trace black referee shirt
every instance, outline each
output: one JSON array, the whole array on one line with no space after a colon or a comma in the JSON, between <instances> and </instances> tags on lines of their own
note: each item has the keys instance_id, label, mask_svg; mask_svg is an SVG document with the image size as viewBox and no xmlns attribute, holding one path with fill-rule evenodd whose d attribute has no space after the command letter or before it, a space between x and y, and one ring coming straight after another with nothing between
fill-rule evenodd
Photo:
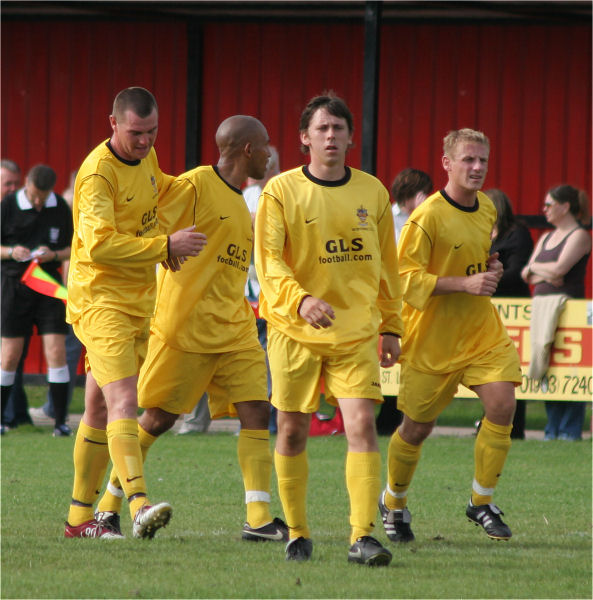
<instances>
[{"instance_id":1,"label":"black referee shirt","mask_svg":"<svg viewBox=\"0 0 593 600\"><path fill-rule=\"evenodd\" d=\"M0 203L1 233L1 246L12 246L21 245L33 250L40 246L48 246L51 250L58 251L71 245L73 233L73 227L71 210L65 200L60 196L54 193L50 195L41 211L26 207L28 201L23 189L6 196ZM2 276L20 278L31 262L18 262L11 259L1 260ZM40 265L46 272L61 281L58 270L61 265L61 261L50 261Z\"/></svg>"}]
</instances>

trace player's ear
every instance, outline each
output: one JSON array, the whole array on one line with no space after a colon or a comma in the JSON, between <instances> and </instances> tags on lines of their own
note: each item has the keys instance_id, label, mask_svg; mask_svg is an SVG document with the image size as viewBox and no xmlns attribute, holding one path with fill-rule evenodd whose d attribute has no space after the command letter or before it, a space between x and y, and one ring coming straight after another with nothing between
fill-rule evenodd
<instances>
[{"instance_id":1,"label":"player's ear","mask_svg":"<svg viewBox=\"0 0 593 600\"><path fill-rule=\"evenodd\" d=\"M250 158L252 154L252 146L251 142L247 142L244 147L243 149L243 153L244 153L246 157Z\"/></svg>"},{"instance_id":2,"label":"player's ear","mask_svg":"<svg viewBox=\"0 0 593 600\"><path fill-rule=\"evenodd\" d=\"M300 140L302 145L305 146L309 146L310 142L307 130L304 130L300 132Z\"/></svg>"},{"instance_id":3,"label":"player's ear","mask_svg":"<svg viewBox=\"0 0 593 600\"><path fill-rule=\"evenodd\" d=\"M451 163L450 159L447 155L443 155L442 160L442 164L445 171L449 171L450 169L450 163Z\"/></svg>"}]
</instances>

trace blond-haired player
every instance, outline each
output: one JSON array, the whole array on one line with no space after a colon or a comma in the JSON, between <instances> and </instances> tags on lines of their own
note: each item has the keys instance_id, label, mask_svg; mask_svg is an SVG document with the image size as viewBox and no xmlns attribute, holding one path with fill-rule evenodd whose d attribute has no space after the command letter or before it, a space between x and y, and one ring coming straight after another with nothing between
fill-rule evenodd
<instances>
[{"instance_id":1,"label":"blond-haired player","mask_svg":"<svg viewBox=\"0 0 593 600\"><path fill-rule=\"evenodd\" d=\"M378 343L381 335L382 366L394 365L400 352L398 337L402 334L401 299L393 225L388 192L376 178L344 164L353 136L353 116L343 100L331 94L313 98L302 112L299 130L302 149L310 155L310 164L278 175L266 185L257 211L255 237L255 263L261 287L260 313L268 322L268 355L272 377L272 403L278 410L278 434L275 461L280 496L291 538L286 549L286 560L308 560L312 554L312 539L306 516L308 468L306 446L312 413L319 409L321 376L325 381L326 400L341 407L347 440L346 479L351 508L350 517L351 528L348 561L379 566L390 563L392 554L371 536L377 511L376 500L380 491L380 459L374 421L374 408L382 399L379 377Z\"/></svg>"},{"instance_id":2,"label":"blond-haired player","mask_svg":"<svg viewBox=\"0 0 593 600\"><path fill-rule=\"evenodd\" d=\"M391 438L388 453L388 484L378 503L387 535L392 541L405 542L414 540L407 502L407 493L420 456L422 443L429 435L438 416L451 401L460 382L475 391L484 405L485 416L475 443L475 466L471 497L465 513L470 520L483 527L492 539L510 539L511 531L501 518L502 513L492 502L492 496L511 444L510 434L515 406L514 387L522 381L518 354L490 299L502 274L502 266L496 254L489 255L491 242L490 235L496 220L496 209L487 196L480 191L487 173L490 148L489 139L482 133L468 128L449 132L444 139L443 167L449 176L445 188L432 195L416 209L403 228L399 246L399 264L404 296L403 316L405 327L401 354L402 371L398 405L404 414L403 421Z\"/></svg>"}]
</instances>

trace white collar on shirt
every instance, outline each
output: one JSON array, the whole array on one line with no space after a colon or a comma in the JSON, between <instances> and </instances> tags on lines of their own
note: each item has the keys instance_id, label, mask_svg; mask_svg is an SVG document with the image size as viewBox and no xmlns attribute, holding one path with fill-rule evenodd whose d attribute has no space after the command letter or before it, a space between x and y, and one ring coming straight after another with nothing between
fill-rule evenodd
<instances>
[{"instance_id":1,"label":"white collar on shirt","mask_svg":"<svg viewBox=\"0 0 593 600\"><path fill-rule=\"evenodd\" d=\"M17 193L17 201L18 207L22 210L29 210L34 208L27 196L25 192L25 188L21 188ZM52 190L46 201L44 206L49 208L57 206L57 199L55 194Z\"/></svg>"}]
</instances>

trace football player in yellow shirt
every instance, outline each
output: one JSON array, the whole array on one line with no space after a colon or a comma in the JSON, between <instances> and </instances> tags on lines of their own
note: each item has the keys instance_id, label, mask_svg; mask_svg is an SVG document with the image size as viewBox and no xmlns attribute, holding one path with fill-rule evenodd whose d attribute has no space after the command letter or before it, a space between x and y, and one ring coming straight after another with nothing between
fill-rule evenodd
<instances>
[{"instance_id":1,"label":"football player in yellow shirt","mask_svg":"<svg viewBox=\"0 0 593 600\"><path fill-rule=\"evenodd\" d=\"M308 560L312 554L312 539L306 516L308 468L306 446L312 413L318 409L320 400L320 378L324 378L326 399L341 408L347 437L346 480L351 505L349 562L380 566L390 563L392 554L371 536L377 511L376 502L380 492L380 458L374 420L375 404L382 402L378 365L392 366L400 355L399 338L402 334L401 297L392 215L387 189L374 177L344 164L353 136L353 116L343 100L331 94L313 98L301 114L300 128L301 148L311 157L308 165L279 174L266 185L259 203L255 231L255 263L261 287L260 315L268 321L268 355L272 377L272 403L278 410L278 434L274 458L280 495L290 535L286 551L287 560ZM381 362L377 353L381 338Z\"/></svg>"},{"instance_id":2,"label":"football player in yellow shirt","mask_svg":"<svg viewBox=\"0 0 593 600\"><path fill-rule=\"evenodd\" d=\"M492 503L492 496L501 473L511 444L510 434L515 406L514 387L522 382L518 352L508 335L490 298L495 291L503 270L497 254L490 255L491 232L496 220L496 209L488 197L480 191L487 173L490 148L489 139L482 133L468 128L450 132L445 138L442 164L449 178L445 188L433 194L416 209L403 227L399 247L399 261L404 297L403 315L405 328L401 357L402 369L398 405L404 414L403 421L391 438L388 453L388 483L378 503L386 532L391 541L406 542L414 540L407 502L407 492L420 457L422 444L432 430L439 415L451 401L460 383L472 389L484 404L485 416L475 442L475 465L471 497L465 514L475 524L483 527L490 538L508 540L512 531L501 519L502 511Z\"/></svg>"},{"instance_id":3,"label":"football player in yellow shirt","mask_svg":"<svg viewBox=\"0 0 593 600\"><path fill-rule=\"evenodd\" d=\"M180 272L163 271L159 272L156 313L152 323L147 357L139 379L139 405L146 409L139 421L139 437L144 457L158 436L172 428L180 414L191 412L206 390L212 418L238 415L241 425L237 451L244 483L247 518L241 536L248 541L287 540L286 524L270 515L270 484L272 465L268 427L270 407L268 397L265 355L258 338L254 313L244 293L252 253L253 229L251 217L240 188L248 177L262 179L270 156L268 134L262 123L251 116L235 115L222 122L215 135L220 157L216 166L200 166L175 178L163 200L168 227L176 228L195 224L208 236L208 244L199 257L185 265ZM118 514L121 504L118 479L113 471L107 491L99 504L99 511Z\"/></svg>"},{"instance_id":4,"label":"football player in yellow shirt","mask_svg":"<svg viewBox=\"0 0 593 600\"><path fill-rule=\"evenodd\" d=\"M178 269L187 257L197 256L205 245L205 236L188 228L166 236L160 229L158 219L159 196L173 178L161 173L153 146L158 130L158 108L153 95L143 88L133 87L122 90L115 98L110 123L114 134L89 154L78 171L74 191L73 212L74 232L68 282L67 320L87 350L86 367L85 411L77 433L74 450L74 486L65 533L66 537L122 537L118 522L109 522L95 517L93 510L110 458L121 480L133 522L133 537L150 537L170 520L171 506L164 502L152 505L148 501L138 434L137 413L137 383L139 369L146 352L150 318L153 313L156 288L155 265L162 261L171 269Z\"/></svg>"}]
</instances>

